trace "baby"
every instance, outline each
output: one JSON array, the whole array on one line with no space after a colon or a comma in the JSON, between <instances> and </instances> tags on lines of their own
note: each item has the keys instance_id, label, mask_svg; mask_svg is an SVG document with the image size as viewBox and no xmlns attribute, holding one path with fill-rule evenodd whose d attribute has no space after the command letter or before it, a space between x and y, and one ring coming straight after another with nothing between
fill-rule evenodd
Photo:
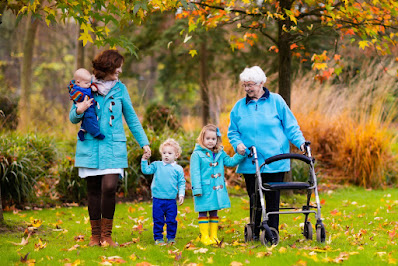
<instances>
[{"instance_id":1,"label":"baby","mask_svg":"<svg viewBox=\"0 0 398 266\"><path fill-rule=\"evenodd\" d=\"M91 91L97 91L96 85L92 83L91 79L91 75L89 71L83 68L79 68L74 74L74 80L71 81L69 85L69 94L71 99L74 103L79 102L83 102L87 95L88 99L94 98ZM96 114L95 105L95 100L93 99L93 104L84 112L80 130L79 129L78 136L80 141L84 141L86 132L90 133L93 137L101 140L105 138L105 137L100 131Z\"/></svg>"}]
</instances>

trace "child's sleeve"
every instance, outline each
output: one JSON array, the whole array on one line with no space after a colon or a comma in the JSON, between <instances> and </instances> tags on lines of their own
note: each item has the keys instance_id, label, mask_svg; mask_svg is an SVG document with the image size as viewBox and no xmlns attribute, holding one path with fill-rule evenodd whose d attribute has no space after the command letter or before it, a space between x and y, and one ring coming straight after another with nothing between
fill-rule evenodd
<instances>
[{"instance_id":1,"label":"child's sleeve","mask_svg":"<svg viewBox=\"0 0 398 266\"><path fill-rule=\"evenodd\" d=\"M184 177L184 172L182 167L180 167L178 171L178 188L179 192L178 195L181 196L185 196L186 181Z\"/></svg>"},{"instance_id":2,"label":"child's sleeve","mask_svg":"<svg viewBox=\"0 0 398 266\"><path fill-rule=\"evenodd\" d=\"M191 156L190 163L190 173L193 196L202 194L201 180L200 171L200 158L198 154L194 152Z\"/></svg>"},{"instance_id":3,"label":"child's sleeve","mask_svg":"<svg viewBox=\"0 0 398 266\"><path fill-rule=\"evenodd\" d=\"M148 166L148 161L146 160L141 160L141 169L142 173L147 175L152 174L154 174L156 171L156 166L155 162L154 162L149 165Z\"/></svg>"},{"instance_id":4,"label":"child's sleeve","mask_svg":"<svg viewBox=\"0 0 398 266\"><path fill-rule=\"evenodd\" d=\"M223 155L224 155L222 159L225 166L229 167L233 167L237 165L242 162L245 158L245 155L241 155L237 153L232 157L231 157L223 151Z\"/></svg>"}]
</instances>

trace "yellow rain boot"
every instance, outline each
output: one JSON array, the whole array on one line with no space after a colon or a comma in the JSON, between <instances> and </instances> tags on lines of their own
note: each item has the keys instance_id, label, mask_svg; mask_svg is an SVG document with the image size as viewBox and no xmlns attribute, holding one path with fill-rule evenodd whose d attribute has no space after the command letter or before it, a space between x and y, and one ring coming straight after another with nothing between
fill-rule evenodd
<instances>
[{"instance_id":1,"label":"yellow rain boot","mask_svg":"<svg viewBox=\"0 0 398 266\"><path fill-rule=\"evenodd\" d=\"M218 223L219 219L216 215L216 217L209 217L210 236L210 238L211 242L212 240L212 244L217 244L221 241L219 241L217 235L218 227Z\"/></svg>"},{"instance_id":2,"label":"yellow rain boot","mask_svg":"<svg viewBox=\"0 0 398 266\"><path fill-rule=\"evenodd\" d=\"M208 217L199 217L199 227L201 235L201 239L200 240L204 245L208 245L212 244L212 242L209 237L209 222Z\"/></svg>"}]
</instances>

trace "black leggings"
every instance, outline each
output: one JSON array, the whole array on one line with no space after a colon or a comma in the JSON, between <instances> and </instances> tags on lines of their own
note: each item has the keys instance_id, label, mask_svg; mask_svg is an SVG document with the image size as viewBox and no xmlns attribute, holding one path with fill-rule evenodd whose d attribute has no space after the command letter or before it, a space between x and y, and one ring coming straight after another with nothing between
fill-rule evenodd
<instances>
[{"instance_id":1,"label":"black leggings","mask_svg":"<svg viewBox=\"0 0 398 266\"><path fill-rule=\"evenodd\" d=\"M90 176L86 178L87 183L88 199L88 209L90 220L100 220L101 218L112 219L114 215L115 209L115 196L118 182L119 178L119 174L109 174L101 176Z\"/></svg>"},{"instance_id":2,"label":"black leggings","mask_svg":"<svg viewBox=\"0 0 398 266\"><path fill-rule=\"evenodd\" d=\"M280 191L273 191L271 192L264 192L266 203L266 212L279 211L280 197ZM255 174L244 174L247 192L249 196L250 200L250 218L252 218L252 213L254 205L255 184ZM263 183L272 182L283 182L285 172L281 172L277 173L261 173ZM259 197L256 205L258 208L255 215L254 220L255 222L254 235L258 236L260 231L259 225L260 225L262 215L261 210L261 205ZM279 215L270 215L267 224L272 227L278 230L279 224Z\"/></svg>"}]
</instances>

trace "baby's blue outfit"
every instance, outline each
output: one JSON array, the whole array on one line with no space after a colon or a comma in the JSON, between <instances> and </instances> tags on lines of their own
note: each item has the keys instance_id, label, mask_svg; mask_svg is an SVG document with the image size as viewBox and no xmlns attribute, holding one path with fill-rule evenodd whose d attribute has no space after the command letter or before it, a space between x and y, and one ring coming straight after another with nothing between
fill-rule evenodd
<instances>
[{"instance_id":1,"label":"baby's blue outfit","mask_svg":"<svg viewBox=\"0 0 398 266\"><path fill-rule=\"evenodd\" d=\"M93 99L93 104L85 111L83 117L80 130L86 131L94 137L94 138L103 139L105 135L101 134L99 126L95 108L96 103ZM93 97L91 88L83 88L75 84L73 79L69 86L69 92L71 99L75 102L82 102L87 95L88 99L92 99ZM84 133L81 131L79 131L79 139L84 142Z\"/></svg>"},{"instance_id":2,"label":"baby's blue outfit","mask_svg":"<svg viewBox=\"0 0 398 266\"><path fill-rule=\"evenodd\" d=\"M177 211L176 196L185 196L185 181L183 168L175 162L171 164L167 164L162 161L158 161L152 162L149 166L147 160L141 160L141 169L144 174L154 174L151 186L151 190L153 199L153 219L154 225L153 230L154 236L154 240L163 240L163 227L166 222L167 226L167 240L174 240L176 235L177 227L177 220L176 222Z\"/></svg>"}]
</instances>

